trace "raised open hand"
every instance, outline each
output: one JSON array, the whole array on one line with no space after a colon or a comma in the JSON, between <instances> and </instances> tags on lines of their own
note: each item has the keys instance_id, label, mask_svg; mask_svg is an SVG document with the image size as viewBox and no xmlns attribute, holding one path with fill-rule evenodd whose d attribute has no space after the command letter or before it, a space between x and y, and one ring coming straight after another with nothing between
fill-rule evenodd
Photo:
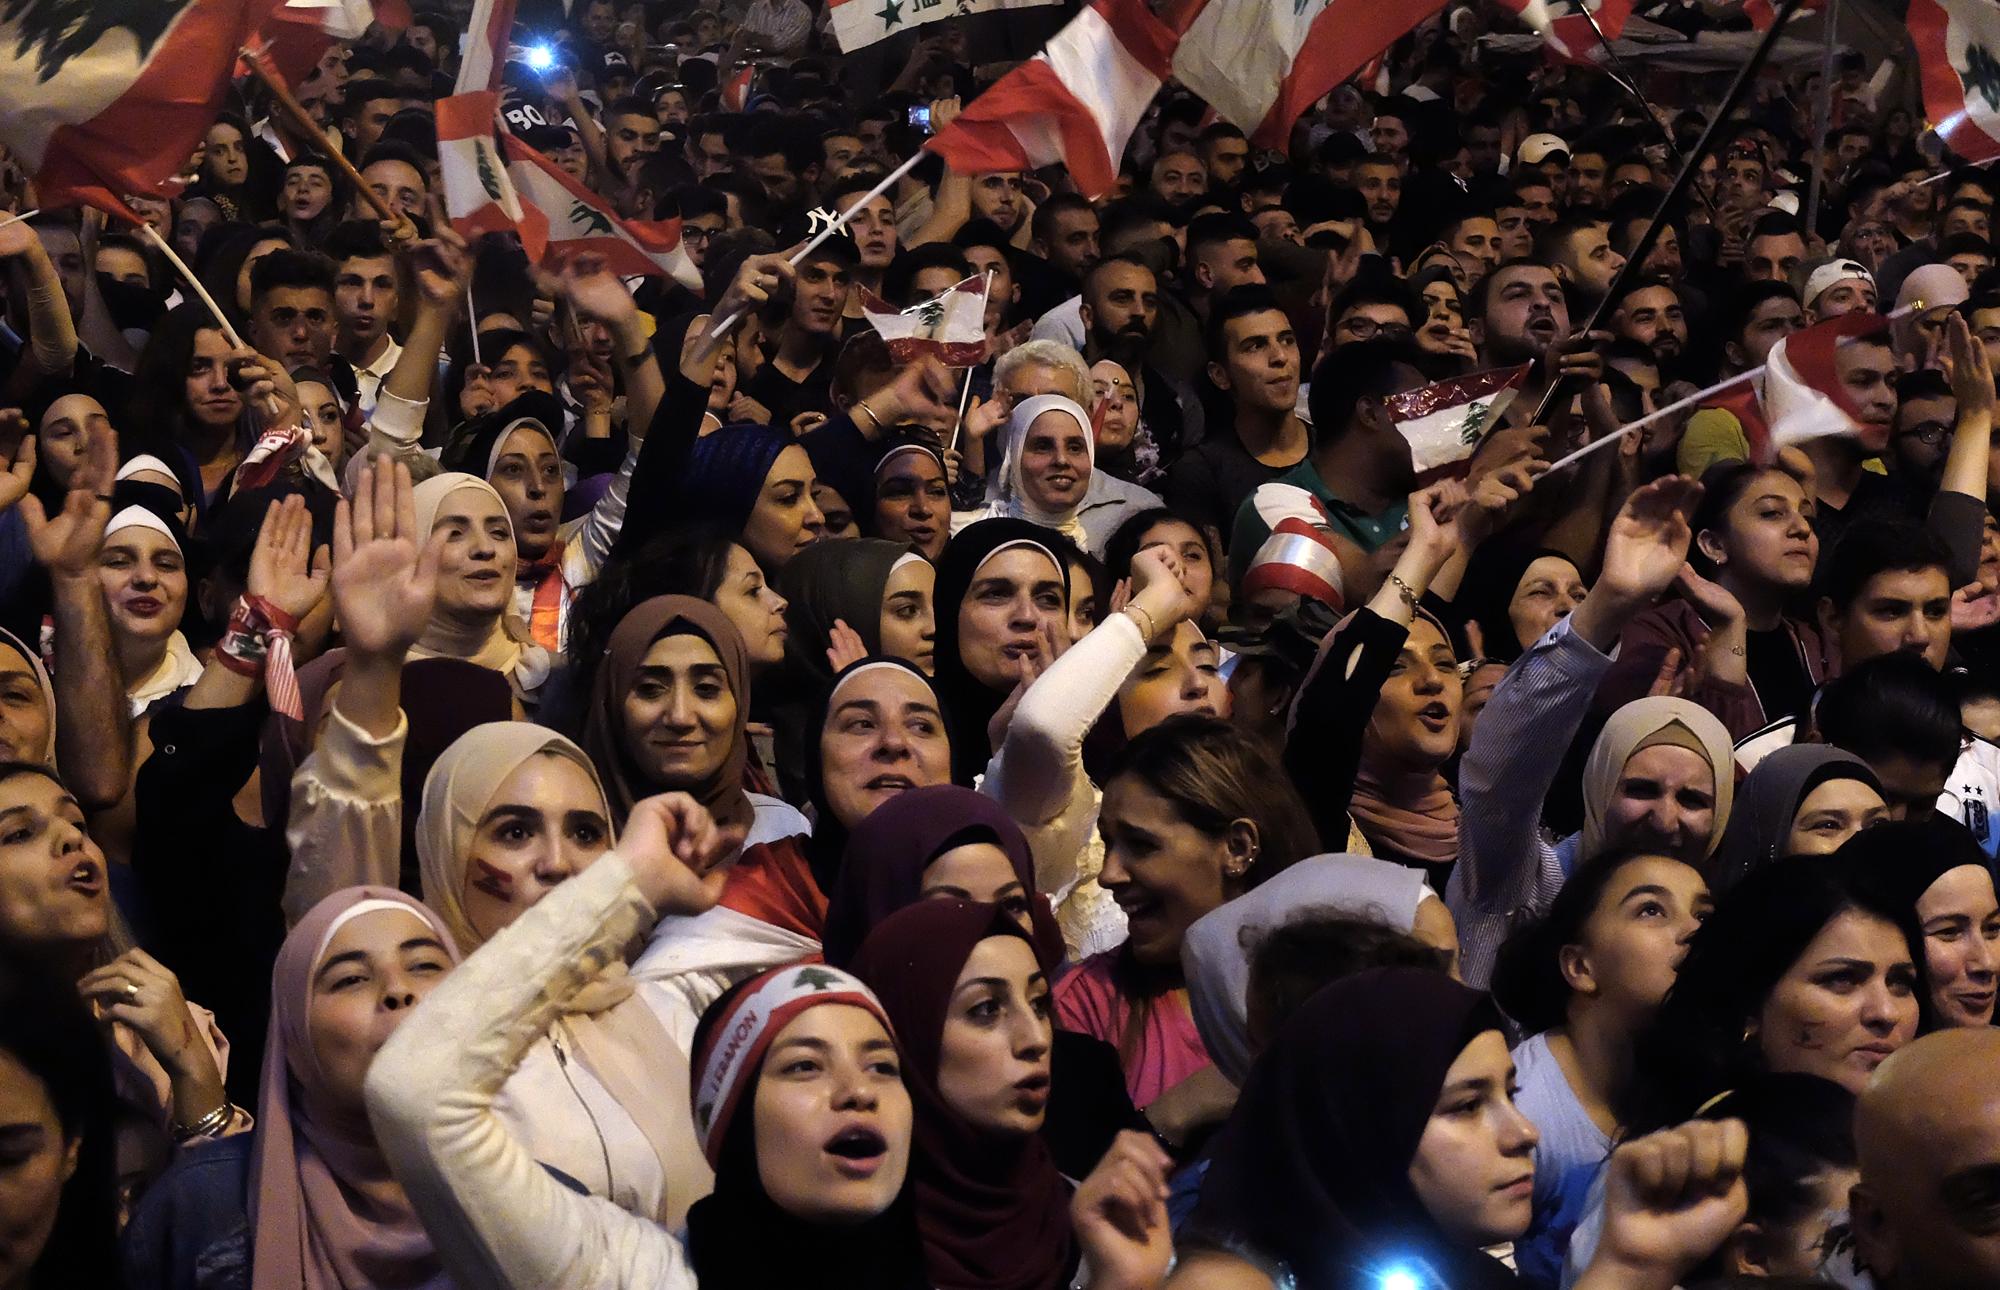
<instances>
[{"instance_id":1,"label":"raised open hand","mask_svg":"<svg viewBox=\"0 0 2000 1290\"><path fill-rule=\"evenodd\" d=\"M26 417L17 409L0 409L0 473L0 506L0 511L4 511L16 504L28 492L36 466L36 437L31 433Z\"/></svg>"},{"instance_id":2,"label":"raised open hand","mask_svg":"<svg viewBox=\"0 0 2000 1290\"><path fill-rule=\"evenodd\" d=\"M637 323L638 308L630 292L619 278L608 270L604 256L585 254L572 257L565 265L558 281L560 291L580 316L602 322L615 329Z\"/></svg>"},{"instance_id":3,"label":"raised open hand","mask_svg":"<svg viewBox=\"0 0 2000 1290\"><path fill-rule=\"evenodd\" d=\"M251 558L247 582L247 591L266 600L296 620L304 620L328 591L331 567L328 546L312 547L312 518L301 495L294 493L268 505Z\"/></svg>"},{"instance_id":4,"label":"raised open hand","mask_svg":"<svg viewBox=\"0 0 2000 1290\"><path fill-rule=\"evenodd\" d=\"M444 534L417 534L411 475L406 465L398 461L388 466L374 462L362 468L352 503L342 500L335 518L332 585L336 610L347 647L359 653L402 655L422 635L435 603Z\"/></svg>"},{"instance_id":5,"label":"raised open hand","mask_svg":"<svg viewBox=\"0 0 2000 1290\"><path fill-rule=\"evenodd\" d=\"M72 474L61 512L49 518L39 498L28 492L19 502L34 558L58 578L92 575L112 513L111 494L118 466L117 436L114 430L88 436L83 455Z\"/></svg>"}]
</instances>

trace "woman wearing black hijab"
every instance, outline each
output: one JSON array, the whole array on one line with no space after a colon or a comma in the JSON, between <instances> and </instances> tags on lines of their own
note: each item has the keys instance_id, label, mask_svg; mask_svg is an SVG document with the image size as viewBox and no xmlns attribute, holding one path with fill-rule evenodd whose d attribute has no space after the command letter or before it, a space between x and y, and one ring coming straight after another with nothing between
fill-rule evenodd
<instances>
[{"instance_id":1,"label":"woman wearing black hijab","mask_svg":"<svg viewBox=\"0 0 2000 1290\"><path fill-rule=\"evenodd\" d=\"M1269 1284L1304 1290L1376 1290L1389 1284L1436 1290L1495 1290L1520 1284L1515 1273L1483 1250L1521 1235L1529 1220L1535 1129L1510 1101L1512 1072L1500 1015L1488 997L1427 968L1390 967L1365 972L1325 986L1292 1015L1259 1059L1216 1146L1197 1210L1181 1237L1173 1289ZM1692 1122L1621 1147L1608 1164L1606 1237L1576 1290L1666 1290L1734 1231L1746 1208L1742 1169L1748 1136L1740 1122Z\"/></svg>"},{"instance_id":2,"label":"woman wearing black hijab","mask_svg":"<svg viewBox=\"0 0 2000 1290\"><path fill-rule=\"evenodd\" d=\"M952 781L970 787L992 759L989 724L1039 650L1040 667L1053 660L1052 642L1062 638L1068 607L1068 568L1062 536L1030 521L1001 517L972 524L950 539L939 562L934 603L944 609L937 618L935 681L954 734Z\"/></svg>"}]
</instances>

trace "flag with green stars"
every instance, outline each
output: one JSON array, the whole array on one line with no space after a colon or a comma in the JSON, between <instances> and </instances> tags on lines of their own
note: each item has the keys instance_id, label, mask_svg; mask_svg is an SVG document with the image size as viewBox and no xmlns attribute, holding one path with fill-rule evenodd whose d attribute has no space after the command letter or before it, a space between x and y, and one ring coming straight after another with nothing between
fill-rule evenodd
<instances>
[{"instance_id":1,"label":"flag with green stars","mask_svg":"<svg viewBox=\"0 0 2000 1290\"><path fill-rule=\"evenodd\" d=\"M1906 22L1918 52L1926 114L1942 140L1952 150L1973 163L2000 158L2000 5L1991 0L1911 0Z\"/></svg>"},{"instance_id":2,"label":"flag with green stars","mask_svg":"<svg viewBox=\"0 0 2000 1290\"><path fill-rule=\"evenodd\" d=\"M843 51L850 52L909 29L946 18L1000 10L1053 5L1061 0L831 0L831 27Z\"/></svg>"}]
</instances>

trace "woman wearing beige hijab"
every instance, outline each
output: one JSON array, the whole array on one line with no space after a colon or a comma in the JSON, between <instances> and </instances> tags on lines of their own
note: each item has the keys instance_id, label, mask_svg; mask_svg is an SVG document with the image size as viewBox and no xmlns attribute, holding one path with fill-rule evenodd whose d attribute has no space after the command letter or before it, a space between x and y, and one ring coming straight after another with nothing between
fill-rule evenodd
<instances>
[{"instance_id":1,"label":"woman wearing beige hijab","mask_svg":"<svg viewBox=\"0 0 2000 1290\"><path fill-rule=\"evenodd\" d=\"M614 960L566 1003L546 1035L529 1048L501 1091L495 1111L541 1164L627 1210L678 1228L689 1206L714 1184L686 1109L686 1064L646 1004L637 1001L623 961ZM427 776L416 830L424 898L466 952L470 954L566 880L599 859L615 842L610 804L590 760L567 737L522 721L477 726L448 747Z\"/></svg>"}]
</instances>

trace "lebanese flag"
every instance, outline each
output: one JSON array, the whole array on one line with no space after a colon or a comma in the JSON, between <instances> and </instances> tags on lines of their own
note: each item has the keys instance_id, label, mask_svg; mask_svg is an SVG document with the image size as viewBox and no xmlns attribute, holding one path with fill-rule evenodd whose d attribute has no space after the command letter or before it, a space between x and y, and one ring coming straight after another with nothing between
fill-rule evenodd
<instances>
[{"instance_id":1,"label":"lebanese flag","mask_svg":"<svg viewBox=\"0 0 2000 1290\"><path fill-rule=\"evenodd\" d=\"M1773 452L1808 439L1830 437L1869 438L1871 428L1880 439L1882 431L1861 424L1857 410L1839 377L1834 353L1849 338L1882 332L1889 326L1887 318L1871 313L1851 313L1830 319L1783 338L1769 353L1764 379L1763 406Z\"/></svg>"},{"instance_id":2,"label":"lebanese flag","mask_svg":"<svg viewBox=\"0 0 2000 1290\"><path fill-rule=\"evenodd\" d=\"M1388 397L1385 402L1398 430L1408 442L1420 486L1463 474L1463 466L1515 398L1533 365L1525 362L1519 366L1475 372Z\"/></svg>"},{"instance_id":3,"label":"lebanese flag","mask_svg":"<svg viewBox=\"0 0 2000 1290\"><path fill-rule=\"evenodd\" d=\"M490 233L517 232L531 261L539 263L547 247L547 221L529 220L494 141L499 95L492 90L452 95L436 101L436 118L439 160L447 213L453 228L469 241Z\"/></svg>"},{"instance_id":4,"label":"lebanese flag","mask_svg":"<svg viewBox=\"0 0 2000 1290\"><path fill-rule=\"evenodd\" d=\"M2000 7L1988 0L1911 0L1906 22L1918 52L1926 113L1946 146L1974 163L2000 158Z\"/></svg>"},{"instance_id":5,"label":"lebanese flag","mask_svg":"<svg viewBox=\"0 0 2000 1290\"><path fill-rule=\"evenodd\" d=\"M1603 54L1603 42L1620 38L1633 9L1633 0L1501 0L1503 6L1542 36L1549 56L1555 61L1585 66L1595 66ZM1596 30L1584 11L1596 17ZM1602 29L1604 41L1599 41L1597 29Z\"/></svg>"},{"instance_id":6,"label":"lebanese flag","mask_svg":"<svg viewBox=\"0 0 2000 1290\"><path fill-rule=\"evenodd\" d=\"M9 0L0 13L0 136L32 178L42 207L89 204L137 223L121 199L127 193L156 194L178 173L227 103L238 51L250 42L276 6L276 0L184 0L180 3L107 3L103 0Z\"/></svg>"},{"instance_id":7,"label":"lebanese flag","mask_svg":"<svg viewBox=\"0 0 2000 1290\"><path fill-rule=\"evenodd\" d=\"M357 41L376 23L390 31L403 31L414 19L406 0L285 0L270 16L261 32L263 57L288 86L296 86L312 71L325 51L335 43Z\"/></svg>"},{"instance_id":8,"label":"lebanese flag","mask_svg":"<svg viewBox=\"0 0 2000 1290\"><path fill-rule=\"evenodd\" d=\"M983 275L966 278L939 295L902 311L864 289L861 299L865 318L886 343L896 363L906 365L928 357L936 358L948 367L971 367L985 360L987 347L984 326L988 278Z\"/></svg>"},{"instance_id":9,"label":"lebanese flag","mask_svg":"<svg viewBox=\"0 0 2000 1290\"><path fill-rule=\"evenodd\" d=\"M682 244L680 219L652 222L622 220L602 205L602 200L562 171L555 163L509 133L502 140L520 207L524 246L532 235L544 238L544 249L534 258L546 267L559 268L577 253L602 255L610 272L622 276L668 276L698 294L703 288L701 276Z\"/></svg>"},{"instance_id":10,"label":"lebanese flag","mask_svg":"<svg viewBox=\"0 0 2000 1290\"><path fill-rule=\"evenodd\" d=\"M1771 0L1744 0L1742 10L1754 29L1760 32L1768 30L1776 21L1777 5ZM1797 11L1801 13L1823 9L1823 0L1806 0Z\"/></svg>"},{"instance_id":11,"label":"lebanese flag","mask_svg":"<svg viewBox=\"0 0 2000 1290\"><path fill-rule=\"evenodd\" d=\"M1080 192L1094 200L1112 189L1128 141L1146 107L1169 77L1180 80L1261 146L1282 146L1296 117L1414 27L1443 8L1447 0L1326 0L1321 4L1274 4L1267 0L1188 0L1175 8L1171 24L1150 11L1143 0L1094 0L1033 58L997 82L927 144L961 173L1030 169L1063 162Z\"/></svg>"},{"instance_id":12,"label":"lebanese flag","mask_svg":"<svg viewBox=\"0 0 2000 1290\"><path fill-rule=\"evenodd\" d=\"M466 39L460 66L454 86L454 96L499 89L514 21L516 0L476 0L468 22Z\"/></svg>"},{"instance_id":13,"label":"lebanese flag","mask_svg":"<svg viewBox=\"0 0 2000 1290\"><path fill-rule=\"evenodd\" d=\"M725 110L733 112L743 112L746 107L754 69L754 65L746 64L721 85L719 92L721 103Z\"/></svg>"}]
</instances>

